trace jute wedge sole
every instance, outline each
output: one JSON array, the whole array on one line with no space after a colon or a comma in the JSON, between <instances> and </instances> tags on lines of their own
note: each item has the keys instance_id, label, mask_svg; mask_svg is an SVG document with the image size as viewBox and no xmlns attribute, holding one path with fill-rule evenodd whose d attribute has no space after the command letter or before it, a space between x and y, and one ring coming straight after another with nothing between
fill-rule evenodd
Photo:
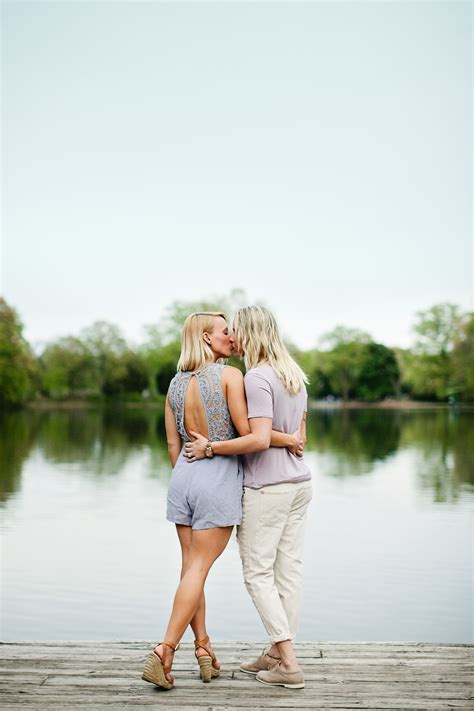
<instances>
[{"instance_id":1,"label":"jute wedge sole","mask_svg":"<svg viewBox=\"0 0 474 711\"><path fill-rule=\"evenodd\" d=\"M211 679L219 676L220 670L213 667L211 657L206 655L202 655L197 657L200 669L200 674L201 678L204 683L210 683Z\"/></svg>"},{"instance_id":2,"label":"jute wedge sole","mask_svg":"<svg viewBox=\"0 0 474 711\"><path fill-rule=\"evenodd\" d=\"M170 653L166 650L171 649L174 654L179 648L179 642L176 646L164 640L156 645L154 650L150 653L146 660L144 670L141 678L146 681L154 684L166 690L172 689L174 685L174 680L168 681L165 675L171 672L171 665L173 657L170 664ZM161 658L155 651L161 645L163 649Z\"/></svg>"},{"instance_id":3,"label":"jute wedge sole","mask_svg":"<svg viewBox=\"0 0 474 711\"><path fill-rule=\"evenodd\" d=\"M216 657L210 646L210 641L208 635L202 640L194 639L195 655L200 667L200 677L204 683L209 683L211 679L219 676L220 672L220 668L216 668L214 665L217 661ZM207 653L204 655L198 655L196 651L200 648L202 649Z\"/></svg>"},{"instance_id":4,"label":"jute wedge sole","mask_svg":"<svg viewBox=\"0 0 474 711\"><path fill-rule=\"evenodd\" d=\"M174 684L167 680L164 671L163 665L161 660L155 652L151 652L147 658L142 676L143 680L168 690L173 688Z\"/></svg>"}]
</instances>

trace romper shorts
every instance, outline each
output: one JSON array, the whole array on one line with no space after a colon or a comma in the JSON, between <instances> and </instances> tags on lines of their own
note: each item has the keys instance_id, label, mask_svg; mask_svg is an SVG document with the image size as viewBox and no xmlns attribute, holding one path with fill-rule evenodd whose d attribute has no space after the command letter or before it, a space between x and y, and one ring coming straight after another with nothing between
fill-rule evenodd
<instances>
[{"instance_id":1,"label":"romper shorts","mask_svg":"<svg viewBox=\"0 0 474 711\"><path fill-rule=\"evenodd\" d=\"M242 515L243 469L239 455L216 456L199 460L189 463L183 455L184 447L173 470L167 497L167 520L176 524L191 526L194 531L218 527L226 527L240 524Z\"/></svg>"}]
</instances>

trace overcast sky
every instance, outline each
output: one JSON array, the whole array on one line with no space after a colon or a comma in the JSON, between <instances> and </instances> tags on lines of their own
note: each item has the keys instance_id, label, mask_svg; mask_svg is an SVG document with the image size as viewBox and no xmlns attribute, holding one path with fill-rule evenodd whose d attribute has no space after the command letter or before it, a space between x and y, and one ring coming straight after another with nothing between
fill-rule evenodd
<instances>
[{"instance_id":1,"label":"overcast sky","mask_svg":"<svg viewBox=\"0 0 474 711\"><path fill-rule=\"evenodd\" d=\"M245 288L250 303L261 299L276 312L285 334L302 347L312 347L320 336L338 324L362 328L387 345L410 345L414 312L446 300L472 310L471 163L471 4L467 2L168 2L3 2L3 230L2 293L21 315L27 338L36 344L79 329L101 318L120 325L128 338L138 341L143 324L158 321L169 303Z\"/></svg>"}]
</instances>

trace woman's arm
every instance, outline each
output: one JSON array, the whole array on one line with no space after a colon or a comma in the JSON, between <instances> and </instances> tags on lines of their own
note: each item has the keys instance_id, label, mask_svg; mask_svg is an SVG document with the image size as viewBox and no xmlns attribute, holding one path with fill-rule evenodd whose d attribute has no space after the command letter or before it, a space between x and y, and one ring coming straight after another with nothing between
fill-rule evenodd
<instances>
[{"instance_id":1,"label":"woman's arm","mask_svg":"<svg viewBox=\"0 0 474 711\"><path fill-rule=\"evenodd\" d=\"M215 454L227 455L251 453L265 450L270 447L272 418L253 418L249 421L250 433L242 437L232 440L212 442L212 448Z\"/></svg>"},{"instance_id":2,"label":"woman's arm","mask_svg":"<svg viewBox=\"0 0 474 711\"><path fill-rule=\"evenodd\" d=\"M168 450L169 455L172 467L174 468L180 452L182 444L181 438L177 429L175 418L167 394L165 408L165 425Z\"/></svg>"},{"instance_id":3,"label":"woman's arm","mask_svg":"<svg viewBox=\"0 0 474 711\"><path fill-rule=\"evenodd\" d=\"M249 435L229 440L211 442L214 454L225 455L232 455L250 453L265 450L269 448L271 439L271 431L272 419L262 417L249 420L250 431ZM185 443L186 456L189 462L205 458L205 447L209 440L193 430L189 430L190 434L197 438L192 442Z\"/></svg>"},{"instance_id":4,"label":"woman's arm","mask_svg":"<svg viewBox=\"0 0 474 711\"><path fill-rule=\"evenodd\" d=\"M280 432L272 431L271 446L274 447L286 447L290 452L296 456L301 457L303 456L306 443L306 410L303 415L299 429L290 435Z\"/></svg>"},{"instance_id":5,"label":"woman's arm","mask_svg":"<svg viewBox=\"0 0 474 711\"><path fill-rule=\"evenodd\" d=\"M301 436L301 429L299 429L292 434L288 434L272 430L271 442L271 446L281 448L285 447L293 454L300 457L303 456L304 445Z\"/></svg>"}]
</instances>

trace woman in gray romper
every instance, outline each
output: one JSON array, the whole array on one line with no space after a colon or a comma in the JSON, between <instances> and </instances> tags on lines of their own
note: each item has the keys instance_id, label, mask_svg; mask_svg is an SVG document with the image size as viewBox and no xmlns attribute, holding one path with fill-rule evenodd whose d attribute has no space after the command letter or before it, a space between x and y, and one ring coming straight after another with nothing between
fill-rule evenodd
<instances>
[{"instance_id":1,"label":"woman in gray romper","mask_svg":"<svg viewBox=\"0 0 474 711\"><path fill-rule=\"evenodd\" d=\"M167 499L167 519L176 524L199 530L237 525L241 519L241 503L243 472L238 455L234 455L221 459L207 457L199 461L195 467L190 468L183 457L179 457L174 467ZM178 372L170 384L168 398L181 440L185 443L192 441L185 428L184 407L185 397L191 378L196 377L208 425L208 439L218 441L231 439L237 436L222 389L221 380L225 365L216 363L209 363L196 372Z\"/></svg>"},{"instance_id":2,"label":"woman in gray romper","mask_svg":"<svg viewBox=\"0 0 474 711\"><path fill-rule=\"evenodd\" d=\"M166 401L165 419L168 448L173 471L167 500L167 519L175 523L182 550L181 580L175 595L172 612L164 638L147 658L142 678L165 689L171 689L175 683L170 672L173 656L189 623L195 635L195 653L199 663L202 681L207 682L219 674L219 666L206 632L204 586L210 567L223 551L230 537L233 526L241 522L242 509L243 471L238 455L215 458L210 442L226 441L249 433L243 377L238 369L220 364L217 360L231 356L231 340L224 313L205 312L188 315L183 329L181 354L176 375L170 385ZM193 430L202 432L209 442L204 458L190 466L184 456L183 445L190 442ZM295 445L281 433L275 432L269 437L254 439L252 452L269 448L270 442L276 446Z\"/></svg>"}]
</instances>

